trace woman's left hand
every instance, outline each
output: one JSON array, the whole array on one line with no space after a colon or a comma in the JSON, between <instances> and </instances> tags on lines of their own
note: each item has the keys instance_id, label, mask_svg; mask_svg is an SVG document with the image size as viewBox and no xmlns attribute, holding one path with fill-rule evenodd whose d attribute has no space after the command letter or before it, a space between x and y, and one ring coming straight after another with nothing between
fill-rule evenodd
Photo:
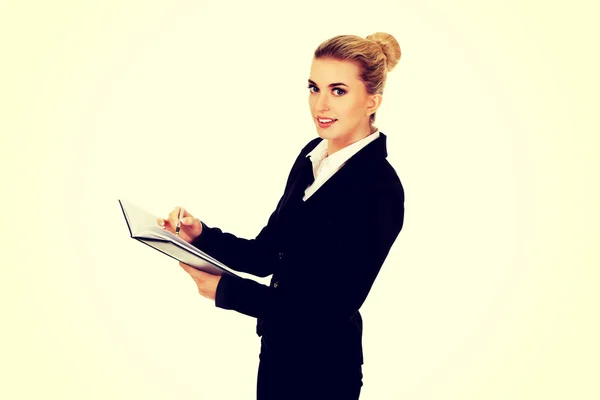
<instances>
[{"instance_id":1,"label":"woman's left hand","mask_svg":"<svg viewBox=\"0 0 600 400\"><path fill-rule=\"evenodd\" d=\"M221 277L204 272L196 269L180 261L180 266L193 278L198 288L199 293L204 297L209 298L207 299L215 300L216 294L216 290Z\"/></svg>"}]
</instances>

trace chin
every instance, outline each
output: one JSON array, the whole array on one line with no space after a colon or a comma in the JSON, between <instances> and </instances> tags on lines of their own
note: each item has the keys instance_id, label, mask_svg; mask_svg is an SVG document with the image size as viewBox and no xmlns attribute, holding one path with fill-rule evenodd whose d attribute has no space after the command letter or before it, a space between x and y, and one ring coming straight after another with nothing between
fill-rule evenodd
<instances>
[{"instance_id":1,"label":"chin","mask_svg":"<svg viewBox=\"0 0 600 400\"><path fill-rule=\"evenodd\" d=\"M317 128L316 130L319 137L323 139L329 139L329 137L326 133L321 130Z\"/></svg>"},{"instance_id":2,"label":"chin","mask_svg":"<svg viewBox=\"0 0 600 400\"><path fill-rule=\"evenodd\" d=\"M337 132L330 130L332 129L321 129L321 128L317 126L316 129L318 136L322 138L323 139L336 139L339 135L335 133Z\"/></svg>"}]
</instances>

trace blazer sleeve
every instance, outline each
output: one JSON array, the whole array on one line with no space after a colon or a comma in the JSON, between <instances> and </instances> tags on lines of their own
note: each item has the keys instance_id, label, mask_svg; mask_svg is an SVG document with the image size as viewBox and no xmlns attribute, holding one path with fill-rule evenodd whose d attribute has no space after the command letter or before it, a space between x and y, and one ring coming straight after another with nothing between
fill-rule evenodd
<instances>
[{"instance_id":1,"label":"blazer sleeve","mask_svg":"<svg viewBox=\"0 0 600 400\"><path fill-rule=\"evenodd\" d=\"M270 217L266 226L265 225L255 239L240 238L228 232L224 232L220 228L208 226L202 221L202 234L195 240L191 244L207 253L222 262L229 267L237 271L248 273L260 277L265 277L273 273L275 262L271 249L273 236L272 234L275 215L274 211Z\"/></svg>"},{"instance_id":2,"label":"blazer sleeve","mask_svg":"<svg viewBox=\"0 0 600 400\"><path fill-rule=\"evenodd\" d=\"M281 285L277 288L260 284L252 280L229 276L223 276L217 288L216 297L216 307L234 310L252 317L283 320L301 320L305 317L325 323L348 320L357 312L365 300L384 261L403 226L404 212L404 195L400 182L396 185L388 185L384 190L372 191L360 196L361 200L356 202L361 206L352 214L348 214L334 221L334 240L329 244L332 248L330 259L324 260L319 272L314 271L296 276L298 282L287 286Z\"/></svg>"},{"instance_id":3,"label":"blazer sleeve","mask_svg":"<svg viewBox=\"0 0 600 400\"><path fill-rule=\"evenodd\" d=\"M256 276L263 277L273 274L277 262L276 255L273 250L275 231L275 223L280 205L293 180L295 171L300 159L306 155L313 140L301 150L287 178L284 194L280 199L275 210L270 216L267 223L254 239L241 238L215 227L210 227L202 221L202 232L191 244L212 256L234 270L251 274Z\"/></svg>"}]
</instances>

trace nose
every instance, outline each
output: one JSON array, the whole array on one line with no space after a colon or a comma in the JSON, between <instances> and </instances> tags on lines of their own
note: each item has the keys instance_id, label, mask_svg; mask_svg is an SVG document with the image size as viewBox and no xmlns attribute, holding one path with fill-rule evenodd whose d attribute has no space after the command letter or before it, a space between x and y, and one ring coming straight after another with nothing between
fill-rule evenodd
<instances>
[{"instance_id":1,"label":"nose","mask_svg":"<svg viewBox=\"0 0 600 400\"><path fill-rule=\"evenodd\" d=\"M319 112L322 111L328 111L329 109L329 104L328 106L329 100L327 94L321 93L319 93L318 96L315 106L315 110Z\"/></svg>"}]
</instances>

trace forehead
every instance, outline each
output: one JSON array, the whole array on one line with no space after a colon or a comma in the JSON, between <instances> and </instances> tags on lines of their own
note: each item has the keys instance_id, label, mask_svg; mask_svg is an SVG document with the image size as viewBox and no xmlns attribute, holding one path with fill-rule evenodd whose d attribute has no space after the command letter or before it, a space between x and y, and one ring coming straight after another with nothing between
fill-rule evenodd
<instances>
[{"instance_id":1,"label":"forehead","mask_svg":"<svg viewBox=\"0 0 600 400\"><path fill-rule=\"evenodd\" d=\"M360 83L359 76L359 68L354 62L329 59L313 59L310 72L310 79L320 86L326 86L331 83L337 82L341 82L351 86L351 85Z\"/></svg>"}]
</instances>

